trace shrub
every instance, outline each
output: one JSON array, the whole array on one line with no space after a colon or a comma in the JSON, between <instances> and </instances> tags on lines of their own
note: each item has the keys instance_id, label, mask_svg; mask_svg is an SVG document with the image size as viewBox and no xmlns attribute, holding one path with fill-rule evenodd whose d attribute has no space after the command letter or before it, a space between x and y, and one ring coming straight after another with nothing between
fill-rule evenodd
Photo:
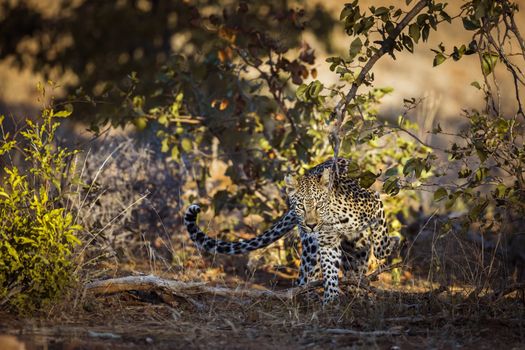
<instances>
[{"instance_id":1,"label":"shrub","mask_svg":"<svg viewBox=\"0 0 525 350\"><path fill-rule=\"evenodd\" d=\"M57 118L64 118L70 115L70 111L56 111L46 107L38 121L26 120L26 124L16 137L12 137L3 127L4 116L0 118L3 136L0 152L4 166L3 182L0 186L0 304L18 312L29 311L44 307L57 298L74 279L72 255L73 248L80 243L75 234L82 228L75 223L73 212L65 207L68 192L74 182L75 168L68 162L78 152L54 145L55 133L58 126ZM13 159L20 155L24 158L21 164L14 164Z\"/></svg>"}]
</instances>

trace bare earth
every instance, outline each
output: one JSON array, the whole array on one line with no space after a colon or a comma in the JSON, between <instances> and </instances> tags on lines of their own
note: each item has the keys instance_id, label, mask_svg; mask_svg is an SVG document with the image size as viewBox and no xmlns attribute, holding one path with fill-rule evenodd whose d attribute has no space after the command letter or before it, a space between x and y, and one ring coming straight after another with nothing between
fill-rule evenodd
<instances>
[{"instance_id":1,"label":"bare earth","mask_svg":"<svg viewBox=\"0 0 525 350\"><path fill-rule=\"evenodd\" d=\"M208 294L188 297L174 297L170 300L162 299L157 292L121 293L110 295L85 295L74 300L65 307L53 310L50 314L60 315L48 320L45 315L18 319L7 314L0 314L0 334L17 337L0 337L0 349L60 349L171 349L184 348L207 349L329 349L333 348L424 349L525 349L525 305L517 291L493 301L479 297L473 299L466 296L465 289L449 288L437 289L411 276L404 278L401 285L393 286L389 279L389 273L383 273L378 281L372 282L365 295L351 298L352 292L348 291L339 305L321 308L319 291L310 291L290 302L271 299L236 298L220 297ZM222 284L233 288L244 287L256 289L267 288L276 290L291 287L292 283L285 273L269 273L260 270L248 284L241 285L243 276L230 275ZM12 341L18 341L18 347L9 347ZM172 279L184 278L173 274Z\"/></svg>"}]
</instances>

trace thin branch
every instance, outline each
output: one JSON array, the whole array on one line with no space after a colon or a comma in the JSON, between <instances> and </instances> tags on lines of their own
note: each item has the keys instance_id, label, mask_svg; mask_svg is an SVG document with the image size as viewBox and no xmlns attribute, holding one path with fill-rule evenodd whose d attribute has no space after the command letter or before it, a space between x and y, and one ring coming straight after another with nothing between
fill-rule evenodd
<instances>
[{"instance_id":1,"label":"thin branch","mask_svg":"<svg viewBox=\"0 0 525 350\"><path fill-rule=\"evenodd\" d=\"M400 126L392 125L388 125L387 128L394 129L401 131L407 134L413 138L422 145L427 147L430 148L434 149L434 147L423 141L416 135L410 131Z\"/></svg>"}]
</instances>

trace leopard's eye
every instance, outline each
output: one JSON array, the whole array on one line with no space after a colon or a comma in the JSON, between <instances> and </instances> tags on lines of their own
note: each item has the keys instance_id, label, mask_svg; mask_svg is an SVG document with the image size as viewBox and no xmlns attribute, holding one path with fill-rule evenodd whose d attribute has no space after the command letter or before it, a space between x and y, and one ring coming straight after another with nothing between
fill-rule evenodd
<instances>
[{"instance_id":1,"label":"leopard's eye","mask_svg":"<svg viewBox=\"0 0 525 350\"><path fill-rule=\"evenodd\" d=\"M301 203L297 203L296 206L297 209L305 211L304 210L305 208L303 204Z\"/></svg>"}]
</instances>

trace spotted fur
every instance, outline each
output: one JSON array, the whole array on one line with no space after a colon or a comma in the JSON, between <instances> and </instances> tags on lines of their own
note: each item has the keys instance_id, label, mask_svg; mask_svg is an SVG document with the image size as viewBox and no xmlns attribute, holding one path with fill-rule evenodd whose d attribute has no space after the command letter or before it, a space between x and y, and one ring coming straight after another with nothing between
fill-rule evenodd
<instances>
[{"instance_id":1,"label":"spotted fur","mask_svg":"<svg viewBox=\"0 0 525 350\"><path fill-rule=\"evenodd\" d=\"M214 253L241 254L267 246L282 237L298 225L302 248L301 261L298 284L302 286L322 273L324 292L323 302L328 303L337 300L339 296L338 274L341 267L356 274L359 279L365 276L371 251L379 259L384 259L391 255L396 246L397 241L389 236L382 203L377 193L359 186L355 180L345 175L348 169L349 161L345 159L338 159L337 164L330 160L316 166L300 177L286 176L285 181L289 204L289 209L271 228L255 238L236 242L227 242L209 237L197 226L196 221L200 208L196 205L190 206L185 214L184 221L191 238L199 248Z\"/></svg>"}]
</instances>

